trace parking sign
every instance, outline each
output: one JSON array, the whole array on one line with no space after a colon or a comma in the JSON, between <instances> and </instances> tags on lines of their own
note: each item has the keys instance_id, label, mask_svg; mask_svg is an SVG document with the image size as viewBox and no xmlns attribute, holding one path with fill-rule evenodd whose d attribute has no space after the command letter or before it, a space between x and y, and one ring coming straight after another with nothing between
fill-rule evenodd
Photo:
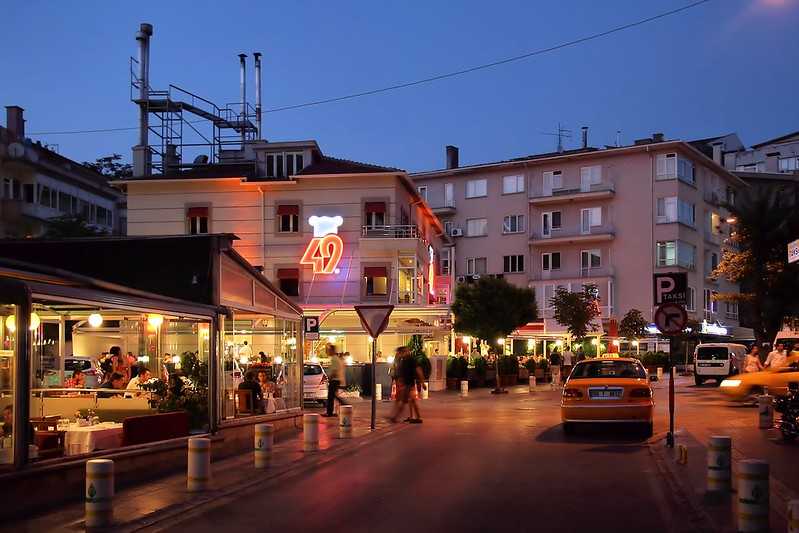
<instances>
[{"instance_id":1,"label":"parking sign","mask_svg":"<svg viewBox=\"0 0 799 533\"><path fill-rule=\"evenodd\" d=\"M795 240L788 244L788 262L791 263L799 261L799 240Z\"/></svg>"},{"instance_id":2,"label":"parking sign","mask_svg":"<svg viewBox=\"0 0 799 533\"><path fill-rule=\"evenodd\" d=\"M656 306L666 303L672 303L682 305L687 304L687 274L683 272L672 272L670 273L656 273L653 280L654 300Z\"/></svg>"},{"instance_id":3,"label":"parking sign","mask_svg":"<svg viewBox=\"0 0 799 533\"><path fill-rule=\"evenodd\" d=\"M306 340L319 340L319 317L303 317L303 327L304 335Z\"/></svg>"}]
</instances>

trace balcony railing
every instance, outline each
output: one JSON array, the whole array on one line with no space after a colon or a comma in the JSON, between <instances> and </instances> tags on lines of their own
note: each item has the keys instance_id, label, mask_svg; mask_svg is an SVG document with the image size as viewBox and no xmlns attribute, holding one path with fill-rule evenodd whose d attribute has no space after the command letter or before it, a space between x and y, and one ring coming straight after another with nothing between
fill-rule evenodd
<instances>
[{"instance_id":1,"label":"balcony railing","mask_svg":"<svg viewBox=\"0 0 799 533\"><path fill-rule=\"evenodd\" d=\"M547 241L551 241L556 244L561 244L566 240L584 241L586 242L607 237L608 240L612 239L615 233L614 225L611 223L607 223L597 226L591 226L587 231L583 231L583 227L571 227L551 230L549 234L545 234L540 230L532 231L530 239L534 244L545 245Z\"/></svg>"},{"instance_id":2,"label":"balcony railing","mask_svg":"<svg viewBox=\"0 0 799 533\"><path fill-rule=\"evenodd\" d=\"M612 266L604 266L602 267L594 267L561 269L545 271L541 270L534 272L531 278L534 281L558 280L585 279L607 277L611 277L615 274Z\"/></svg>"},{"instance_id":3,"label":"balcony railing","mask_svg":"<svg viewBox=\"0 0 799 533\"><path fill-rule=\"evenodd\" d=\"M611 182L604 182L597 184L593 184L587 187L578 186L574 187L565 187L553 189L550 194L544 194L543 191L538 191L531 196L532 199L538 199L555 198L575 195L606 192L611 193L615 193L615 185Z\"/></svg>"},{"instance_id":4,"label":"balcony railing","mask_svg":"<svg viewBox=\"0 0 799 533\"><path fill-rule=\"evenodd\" d=\"M428 242L418 226L414 225L367 225L362 227L361 238L390 239L417 239L428 245Z\"/></svg>"}]
</instances>

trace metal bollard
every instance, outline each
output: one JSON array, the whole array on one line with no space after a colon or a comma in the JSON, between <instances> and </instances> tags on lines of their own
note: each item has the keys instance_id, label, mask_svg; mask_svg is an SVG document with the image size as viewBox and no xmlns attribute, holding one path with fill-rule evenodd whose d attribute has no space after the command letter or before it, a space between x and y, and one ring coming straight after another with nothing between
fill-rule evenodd
<instances>
[{"instance_id":1,"label":"metal bollard","mask_svg":"<svg viewBox=\"0 0 799 533\"><path fill-rule=\"evenodd\" d=\"M382 384L378 383L376 384L375 385L375 397L376 401L382 401Z\"/></svg>"},{"instance_id":2,"label":"metal bollard","mask_svg":"<svg viewBox=\"0 0 799 533\"><path fill-rule=\"evenodd\" d=\"M319 423L320 415L312 413L303 415L303 429L304 451L308 452L319 451Z\"/></svg>"},{"instance_id":3,"label":"metal bollard","mask_svg":"<svg viewBox=\"0 0 799 533\"><path fill-rule=\"evenodd\" d=\"M663 377L663 367L657 367L657 371L656 369L658 381L662 381Z\"/></svg>"},{"instance_id":4,"label":"metal bollard","mask_svg":"<svg viewBox=\"0 0 799 533\"><path fill-rule=\"evenodd\" d=\"M532 376L529 376L529 392L534 393L536 390L536 378L534 375L530 375Z\"/></svg>"},{"instance_id":5,"label":"metal bollard","mask_svg":"<svg viewBox=\"0 0 799 533\"><path fill-rule=\"evenodd\" d=\"M469 392L469 384L467 380L464 380L460 381L460 396L463 397L467 397Z\"/></svg>"},{"instance_id":6,"label":"metal bollard","mask_svg":"<svg viewBox=\"0 0 799 533\"><path fill-rule=\"evenodd\" d=\"M788 529L788 533L799 533L799 500L790 500L788 503L787 523Z\"/></svg>"},{"instance_id":7,"label":"metal bollard","mask_svg":"<svg viewBox=\"0 0 799 533\"><path fill-rule=\"evenodd\" d=\"M114 471L114 461L106 459L87 460L85 475L86 490L85 495L85 524L87 528L111 526L113 521Z\"/></svg>"},{"instance_id":8,"label":"metal bollard","mask_svg":"<svg viewBox=\"0 0 799 533\"><path fill-rule=\"evenodd\" d=\"M353 405L341 405L339 413L339 438L351 438L353 433L352 419Z\"/></svg>"},{"instance_id":9,"label":"metal bollard","mask_svg":"<svg viewBox=\"0 0 799 533\"><path fill-rule=\"evenodd\" d=\"M750 532L769 531L769 463L761 460L743 460L738 463L738 472L737 477L738 481L737 490L738 494L737 523L739 532Z\"/></svg>"},{"instance_id":10,"label":"metal bollard","mask_svg":"<svg viewBox=\"0 0 799 533\"><path fill-rule=\"evenodd\" d=\"M707 457L707 492L729 492L731 489L731 438L727 436L711 436L708 446Z\"/></svg>"},{"instance_id":11,"label":"metal bollard","mask_svg":"<svg viewBox=\"0 0 799 533\"><path fill-rule=\"evenodd\" d=\"M774 417L773 396L766 394L764 394L757 397L759 417L759 429L770 429L773 427Z\"/></svg>"},{"instance_id":12,"label":"metal bollard","mask_svg":"<svg viewBox=\"0 0 799 533\"><path fill-rule=\"evenodd\" d=\"M429 397L429 382L425 382L422 391L421 395L422 399L428 399Z\"/></svg>"},{"instance_id":13,"label":"metal bollard","mask_svg":"<svg viewBox=\"0 0 799 533\"><path fill-rule=\"evenodd\" d=\"M255 468L265 468L269 466L271 459L274 442L274 428L272 424L256 424L254 427L254 462Z\"/></svg>"},{"instance_id":14,"label":"metal bollard","mask_svg":"<svg viewBox=\"0 0 799 533\"><path fill-rule=\"evenodd\" d=\"M189 439L188 444L187 488L188 492L201 492L209 489L211 478L211 439L195 437Z\"/></svg>"}]
</instances>

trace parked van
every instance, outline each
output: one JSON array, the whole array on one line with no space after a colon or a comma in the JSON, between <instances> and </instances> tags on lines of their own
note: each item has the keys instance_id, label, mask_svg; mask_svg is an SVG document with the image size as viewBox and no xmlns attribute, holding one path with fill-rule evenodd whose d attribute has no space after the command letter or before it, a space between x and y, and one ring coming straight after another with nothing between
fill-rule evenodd
<instances>
[{"instance_id":1,"label":"parked van","mask_svg":"<svg viewBox=\"0 0 799 533\"><path fill-rule=\"evenodd\" d=\"M723 343L705 343L697 345L694 354L694 372L696 385L700 385L707 379L715 379L718 385L727 377L742 372L745 366L746 348L743 344Z\"/></svg>"},{"instance_id":2,"label":"parked van","mask_svg":"<svg viewBox=\"0 0 799 533\"><path fill-rule=\"evenodd\" d=\"M777 343L781 343L785 346L785 350L789 353L793 350L799 349L799 331L786 327L776 333L774 341L772 345L772 349L776 348Z\"/></svg>"}]
</instances>

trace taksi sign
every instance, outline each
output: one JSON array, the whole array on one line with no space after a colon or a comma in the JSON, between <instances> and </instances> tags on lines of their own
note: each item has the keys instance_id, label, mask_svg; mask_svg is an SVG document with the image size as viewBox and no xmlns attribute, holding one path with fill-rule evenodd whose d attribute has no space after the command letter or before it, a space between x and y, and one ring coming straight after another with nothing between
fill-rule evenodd
<instances>
[{"instance_id":1,"label":"taksi sign","mask_svg":"<svg viewBox=\"0 0 799 533\"><path fill-rule=\"evenodd\" d=\"M314 228L314 237L309 243L301 259L300 264L313 266L313 274L337 274L341 271L337 268L343 253L343 242L338 233L338 229L343 223L343 218L339 216L311 216L308 223Z\"/></svg>"},{"instance_id":2,"label":"taksi sign","mask_svg":"<svg viewBox=\"0 0 799 533\"><path fill-rule=\"evenodd\" d=\"M654 303L657 306L666 303L672 303L682 305L687 304L687 274L683 272L672 272L670 273L656 273L653 277Z\"/></svg>"}]
</instances>

